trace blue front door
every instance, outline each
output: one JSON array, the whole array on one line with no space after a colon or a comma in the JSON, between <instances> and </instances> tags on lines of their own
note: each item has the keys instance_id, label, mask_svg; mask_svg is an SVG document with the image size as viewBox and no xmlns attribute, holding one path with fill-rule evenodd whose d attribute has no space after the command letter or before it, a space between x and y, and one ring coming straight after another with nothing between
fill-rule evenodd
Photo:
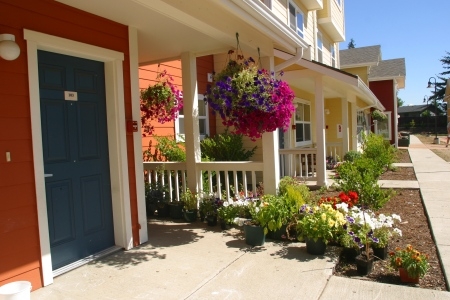
<instances>
[{"instance_id":1,"label":"blue front door","mask_svg":"<svg viewBox=\"0 0 450 300\"><path fill-rule=\"evenodd\" d=\"M52 264L54 270L110 247L114 245L114 239L107 132L104 69L104 63L43 51L38 51L41 120L47 205Z\"/></svg>"}]
</instances>

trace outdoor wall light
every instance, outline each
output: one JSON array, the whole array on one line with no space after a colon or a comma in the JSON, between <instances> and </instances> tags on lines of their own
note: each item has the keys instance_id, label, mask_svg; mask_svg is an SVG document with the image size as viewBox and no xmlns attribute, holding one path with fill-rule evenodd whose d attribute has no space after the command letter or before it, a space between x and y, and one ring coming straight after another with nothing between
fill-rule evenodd
<instances>
[{"instance_id":1,"label":"outdoor wall light","mask_svg":"<svg viewBox=\"0 0 450 300\"><path fill-rule=\"evenodd\" d=\"M0 55L3 59L8 60L15 60L20 54L20 49L16 42L15 41L15 36L11 34L0 34Z\"/></svg>"}]
</instances>

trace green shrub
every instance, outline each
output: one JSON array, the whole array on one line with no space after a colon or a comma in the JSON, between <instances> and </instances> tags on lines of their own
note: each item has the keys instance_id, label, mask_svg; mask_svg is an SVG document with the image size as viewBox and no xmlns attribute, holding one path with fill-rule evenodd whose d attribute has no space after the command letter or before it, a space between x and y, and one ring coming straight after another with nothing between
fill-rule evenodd
<instances>
[{"instance_id":1,"label":"green shrub","mask_svg":"<svg viewBox=\"0 0 450 300\"><path fill-rule=\"evenodd\" d=\"M257 147L256 146L250 150L245 150L243 143L243 135L231 134L226 132L222 134L218 134L213 137L209 137L202 140L200 144L201 152L202 157L208 158L212 161L248 161L254 154Z\"/></svg>"},{"instance_id":2,"label":"green shrub","mask_svg":"<svg viewBox=\"0 0 450 300\"><path fill-rule=\"evenodd\" d=\"M186 162L186 155L184 147L184 142L177 142L175 138L171 136L170 137L164 136L154 136L158 143L155 147L159 152L167 161L178 162Z\"/></svg>"},{"instance_id":3,"label":"green shrub","mask_svg":"<svg viewBox=\"0 0 450 300\"><path fill-rule=\"evenodd\" d=\"M363 135L363 140L362 147L363 151L362 156L370 159L374 160L375 165L376 165L384 171L384 169L389 167L395 160L395 148L388 143L390 142L385 141L381 135L371 133L368 135Z\"/></svg>"},{"instance_id":4,"label":"green shrub","mask_svg":"<svg viewBox=\"0 0 450 300\"><path fill-rule=\"evenodd\" d=\"M361 153L354 150L351 150L347 152L344 156L344 161L355 161L353 160L361 156Z\"/></svg>"},{"instance_id":5,"label":"green shrub","mask_svg":"<svg viewBox=\"0 0 450 300\"><path fill-rule=\"evenodd\" d=\"M390 191L381 189L377 182L382 170L373 159L365 157L360 157L351 162L345 162L339 166L338 165L337 171L339 175L339 179L337 181L341 189L345 192L354 191L358 193L359 197L359 203L367 208L370 208L376 210L382 207L390 198Z\"/></svg>"}]
</instances>

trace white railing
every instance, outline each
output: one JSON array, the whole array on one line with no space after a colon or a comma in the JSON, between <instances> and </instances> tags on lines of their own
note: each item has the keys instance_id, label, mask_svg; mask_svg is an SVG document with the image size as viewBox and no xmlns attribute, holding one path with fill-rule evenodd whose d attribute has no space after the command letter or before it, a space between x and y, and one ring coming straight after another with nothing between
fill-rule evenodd
<instances>
[{"instance_id":1,"label":"white railing","mask_svg":"<svg viewBox=\"0 0 450 300\"><path fill-rule=\"evenodd\" d=\"M263 162L201 162L196 164L200 191L206 191L204 190L215 192L220 190L219 197L226 195L231 196L236 192L240 192L247 197L251 193L256 194L257 190L258 184L263 178ZM144 162L143 164L147 183L159 184L167 188L169 195L170 201L179 200L181 192L186 191L187 184L186 167L186 163L182 162Z\"/></svg>"},{"instance_id":2,"label":"white railing","mask_svg":"<svg viewBox=\"0 0 450 300\"><path fill-rule=\"evenodd\" d=\"M225 195L232 195L236 192L242 192L245 197L249 196L251 191L253 195L257 194L258 181L262 181L263 175L263 162L256 162L252 161L246 162L232 162L228 161L226 162L205 162L197 163L197 171L202 174L202 178L206 178L205 183L209 186L206 186L207 190L212 191L221 191L225 193ZM201 190L204 190L203 181L201 181ZM215 174L215 183L213 178ZM232 182L229 181L231 176Z\"/></svg>"},{"instance_id":3,"label":"white railing","mask_svg":"<svg viewBox=\"0 0 450 300\"><path fill-rule=\"evenodd\" d=\"M143 166L145 174L145 181L152 185L162 186L166 187L169 194L170 201L177 200L179 201L181 192L186 190L186 162L143 162Z\"/></svg>"},{"instance_id":4,"label":"white railing","mask_svg":"<svg viewBox=\"0 0 450 300\"><path fill-rule=\"evenodd\" d=\"M335 142L331 143L326 143L326 157L328 157L330 156L337 161L341 161L343 158L343 149L342 142Z\"/></svg>"},{"instance_id":5,"label":"white railing","mask_svg":"<svg viewBox=\"0 0 450 300\"><path fill-rule=\"evenodd\" d=\"M300 177L306 180L312 180L316 179L316 158L317 148L294 148L292 149L279 149L280 159L280 173L281 177L287 176L296 177Z\"/></svg>"}]
</instances>

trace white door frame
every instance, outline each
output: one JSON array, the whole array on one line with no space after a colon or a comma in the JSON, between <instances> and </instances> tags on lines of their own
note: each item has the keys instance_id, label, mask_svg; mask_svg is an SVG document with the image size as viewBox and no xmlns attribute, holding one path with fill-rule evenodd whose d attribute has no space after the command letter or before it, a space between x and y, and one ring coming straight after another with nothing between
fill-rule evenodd
<instances>
[{"instance_id":1,"label":"white door frame","mask_svg":"<svg viewBox=\"0 0 450 300\"><path fill-rule=\"evenodd\" d=\"M47 212L44 173L41 124L37 51L42 50L105 62L105 83L109 156L111 180L111 191L113 212L114 232L115 244L126 249L133 248L130 203L128 168L126 142L123 78L122 64L124 59L123 53L42 33L24 29L24 38L27 42L28 77L29 81L30 108L36 195L37 199L38 223L40 238L40 244L43 281L44 286L51 284L53 280Z\"/></svg>"}]
</instances>

